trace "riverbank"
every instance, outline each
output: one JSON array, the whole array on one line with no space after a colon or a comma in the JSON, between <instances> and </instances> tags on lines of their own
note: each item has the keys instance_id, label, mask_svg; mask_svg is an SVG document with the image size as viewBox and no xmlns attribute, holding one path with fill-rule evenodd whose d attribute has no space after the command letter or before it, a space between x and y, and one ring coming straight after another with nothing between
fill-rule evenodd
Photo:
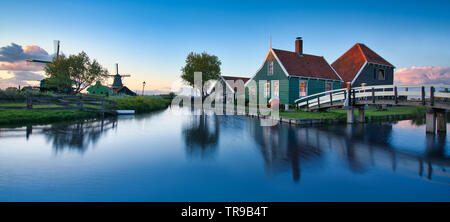
<instances>
[{"instance_id":1,"label":"riverbank","mask_svg":"<svg viewBox=\"0 0 450 222\"><path fill-rule=\"evenodd\" d=\"M347 110L334 110L319 112L310 112L298 110L293 111L280 111L280 121L290 123L302 125L317 124L322 124L331 123L342 122L346 120ZM382 110L374 109L365 109L365 118L368 122L380 120L408 119L415 118L419 118L424 117L425 111L425 107L393 107L386 109ZM357 110L355 110L355 115L357 115Z\"/></svg>"},{"instance_id":2,"label":"riverbank","mask_svg":"<svg viewBox=\"0 0 450 222\"><path fill-rule=\"evenodd\" d=\"M76 110L28 110L23 109L19 110L0 110L0 124L42 124L55 122L60 121L74 120L81 119L89 119L99 117L99 115L97 112Z\"/></svg>"},{"instance_id":3,"label":"riverbank","mask_svg":"<svg viewBox=\"0 0 450 222\"><path fill-rule=\"evenodd\" d=\"M44 124L62 121L74 120L91 119L101 117L101 113L95 111L75 110L77 109L71 110L64 109L58 110L48 110L7 109L3 110L0 110L0 124L4 125L9 124ZM117 103L115 108L119 110L134 110L137 114L150 112L167 108L172 100L158 96L139 96L135 97L123 96L119 97L108 97ZM25 106L25 104L12 103L10 104L2 104L2 106ZM54 105L47 106L37 105L33 107L58 107Z\"/></svg>"},{"instance_id":4,"label":"riverbank","mask_svg":"<svg viewBox=\"0 0 450 222\"><path fill-rule=\"evenodd\" d=\"M345 110L333 110L321 112L310 112L298 110L293 111L280 111L280 116L289 118L298 119L345 119L347 111ZM365 114L366 118L369 117L375 117L395 115L406 115L423 116L425 111L425 107L392 107L387 109L382 110L372 109L366 109ZM355 108L355 114L357 114L357 110Z\"/></svg>"}]
</instances>

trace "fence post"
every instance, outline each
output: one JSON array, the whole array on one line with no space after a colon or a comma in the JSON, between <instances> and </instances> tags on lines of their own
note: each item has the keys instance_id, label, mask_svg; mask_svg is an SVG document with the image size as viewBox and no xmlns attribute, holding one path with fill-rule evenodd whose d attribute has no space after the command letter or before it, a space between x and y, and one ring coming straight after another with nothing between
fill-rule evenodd
<instances>
[{"instance_id":1,"label":"fence post","mask_svg":"<svg viewBox=\"0 0 450 222\"><path fill-rule=\"evenodd\" d=\"M317 99L318 104L318 108L320 108L320 96L318 96Z\"/></svg>"},{"instance_id":2,"label":"fence post","mask_svg":"<svg viewBox=\"0 0 450 222\"><path fill-rule=\"evenodd\" d=\"M29 93L27 93L26 96L26 109L32 109L32 99Z\"/></svg>"},{"instance_id":3,"label":"fence post","mask_svg":"<svg viewBox=\"0 0 450 222\"><path fill-rule=\"evenodd\" d=\"M372 87L372 103L375 104L375 89L376 88Z\"/></svg>"},{"instance_id":4,"label":"fence post","mask_svg":"<svg viewBox=\"0 0 450 222\"><path fill-rule=\"evenodd\" d=\"M330 93L330 104L332 107L333 104L332 93Z\"/></svg>"},{"instance_id":5,"label":"fence post","mask_svg":"<svg viewBox=\"0 0 450 222\"><path fill-rule=\"evenodd\" d=\"M80 95L79 100L79 109L82 110L83 108L82 100L82 98L83 100L82 95Z\"/></svg>"},{"instance_id":6,"label":"fence post","mask_svg":"<svg viewBox=\"0 0 450 222\"><path fill-rule=\"evenodd\" d=\"M353 89L352 96L353 94L352 104L354 107L356 98L355 92L355 89Z\"/></svg>"},{"instance_id":7,"label":"fence post","mask_svg":"<svg viewBox=\"0 0 450 222\"><path fill-rule=\"evenodd\" d=\"M430 105L433 106L434 106L434 90L435 90L433 86L431 86L430 89Z\"/></svg>"},{"instance_id":8,"label":"fence post","mask_svg":"<svg viewBox=\"0 0 450 222\"><path fill-rule=\"evenodd\" d=\"M398 102L398 97L397 86L395 86L394 89L394 101L396 105Z\"/></svg>"},{"instance_id":9,"label":"fence post","mask_svg":"<svg viewBox=\"0 0 450 222\"><path fill-rule=\"evenodd\" d=\"M421 97L422 103L422 105L425 105L425 89L423 85L421 88L421 95L422 99Z\"/></svg>"}]
</instances>

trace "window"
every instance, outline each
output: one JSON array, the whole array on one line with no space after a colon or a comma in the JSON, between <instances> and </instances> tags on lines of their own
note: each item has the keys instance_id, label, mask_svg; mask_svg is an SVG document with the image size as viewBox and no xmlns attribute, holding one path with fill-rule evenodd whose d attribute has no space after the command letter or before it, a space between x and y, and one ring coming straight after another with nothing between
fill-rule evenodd
<instances>
[{"instance_id":1,"label":"window","mask_svg":"<svg viewBox=\"0 0 450 222\"><path fill-rule=\"evenodd\" d=\"M270 82L266 83L264 93L265 98L268 98L270 95L270 83L268 83Z\"/></svg>"},{"instance_id":2,"label":"window","mask_svg":"<svg viewBox=\"0 0 450 222\"><path fill-rule=\"evenodd\" d=\"M307 94L307 82L305 81L300 81L299 86L299 95L300 97L308 95Z\"/></svg>"},{"instance_id":3,"label":"window","mask_svg":"<svg viewBox=\"0 0 450 222\"><path fill-rule=\"evenodd\" d=\"M385 75L384 70L380 69L378 71L378 80L385 80Z\"/></svg>"},{"instance_id":4,"label":"window","mask_svg":"<svg viewBox=\"0 0 450 222\"><path fill-rule=\"evenodd\" d=\"M333 90L332 89L332 83L331 82L327 82L325 85L325 91Z\"/></svg>"},{"instance_id":5,"label":"window","mask_svg":"<svg viewBox=\"0 0 450 222\"><path fill-rule=\"evenodd\" d=\"M279 81L277 80L278 81L273 81L273 97L274 97L278 98L279 96Z\"/></svg>"},{"instance_id":6,"label":"window","mask_svg":"<svg viewBox=\"0 0 450 222\"><path fill-rule=\"evenodd\" d=\"M272 60L268 62L268 75L273 75L273 60Z\"/></svg>"},{"instance_id":7,"label":"window","mask_svg":"<svg viewBox=\"0 0 450 222\"><path fill-rule=\"evenodd\" d=\"M250 86L249 89L249 94L253 96L256 95L256 87L254 86Z\"/></svg>"}]
</instances>

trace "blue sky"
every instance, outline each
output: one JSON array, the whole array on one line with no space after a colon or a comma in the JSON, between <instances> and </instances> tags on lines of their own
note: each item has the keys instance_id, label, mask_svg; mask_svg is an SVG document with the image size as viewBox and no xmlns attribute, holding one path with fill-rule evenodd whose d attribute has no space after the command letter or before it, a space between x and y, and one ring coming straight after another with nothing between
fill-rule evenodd
<instances>
[{"instance_id":1,"label":"blue sky","mask_svg":"<svg viewBox=\"0 0 450 222\"><path fill-rule=\"evenodd\" d=\"M163 89L170 86L178 78L186 56L190 51L211 53L216 55L222 60L222 71L223 75L251 76L261 65L269 47L269 40L272 35L272 47L293 51L295 36L302 36L304 40L304 51L309 54L322 55L331 63L357 42L364 43L393 64L399 69L417 66L450 67L450 1L281 1L170 1L25 1L15 0L2 2L0 9L0 48L15 43L19 45L37 45L50 52L53 50L53 39L61 40L61 50L66 54L73 54L84 50L112 72L117 61L121 72L132 74L131 78L124 80L133 89L139 89L142 81L147 82L150 89Z\"/></svg>"}]
</instances>

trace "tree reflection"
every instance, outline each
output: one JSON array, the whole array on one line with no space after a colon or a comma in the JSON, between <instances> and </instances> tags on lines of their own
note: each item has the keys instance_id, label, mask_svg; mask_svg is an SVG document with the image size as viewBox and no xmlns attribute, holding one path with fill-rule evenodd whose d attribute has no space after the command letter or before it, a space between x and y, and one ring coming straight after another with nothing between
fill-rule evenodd
<instances>
[{"instance_id":1,"label":"tree reflection","mask_svg":"<svg viewBox=\"0 0 450 222\"><path fill-rule=\"evenodd\" d=\"M219 138L219 123L217 115L213 114L211 115L207 115L202 111L200 115L192 115L190 120L184 127L182 132L184 137L186 148L188 155L192 156L196 156L198 155L202 158L211 156L215 153Z\"/></svg>"},{"instance_id":2,"label":"tree reflection","mask_svg":"<svg viewBox=\"0 0 450 222\"><path fill-rule=\"evenodd\" d=\"M66 149L78 151L82 153L86 151L89 145L95 145L98 141L103 133L116 126L116 119L106 119L108 120L94 121L82 121L70 124L54 124L48 127L42 129L42 133L44 134L47 141L52 143L53 148L56 152L60 152Z\"/></svg>"}]
</instances>

